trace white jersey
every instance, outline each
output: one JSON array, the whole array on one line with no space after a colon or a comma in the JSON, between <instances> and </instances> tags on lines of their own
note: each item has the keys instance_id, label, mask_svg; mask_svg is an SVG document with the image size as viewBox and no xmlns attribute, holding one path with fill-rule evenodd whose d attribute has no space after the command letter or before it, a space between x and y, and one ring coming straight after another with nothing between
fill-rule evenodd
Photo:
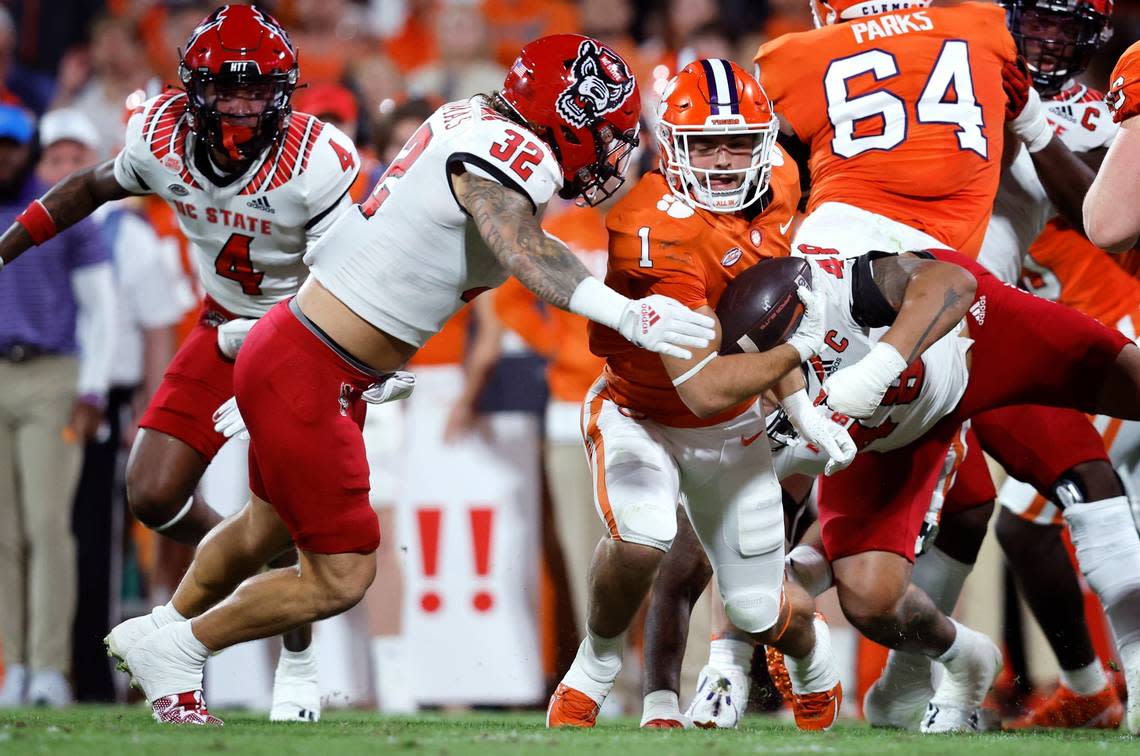
<instances>
[{"instance_id":1,"label":"white jersey","mask_svg":"<svg viewBox=\"0 0 1140 756\"><path fill-rule=\"evenodd\" d=\"M1055 212L1037 175L1032 159L1024 145L1018 142L1016 157L1009 166L1004 167L995 201L994 209L978 259L981 264L1005 282L1016 284L1021 272L1022 263L1029 247L1042 231ZM1085 152L1109 146L1118 131L1101 93L1079 84L1073 84L1052 98L1043 101L1049 123L1065 145L1073 152Z\"/></svg>"},{"instance_id":2,"label":"white jersey","mask_svg":"<svg viewBox=\"0 0 1140 756\"><path fill-rule=\"evenodd\" d=\"M361 166L354 144L340 130L307 114L293 112L284 137L234 180L221 187L200 169L195 158L209 160L204 150L195 151L196 136L190 131L184 92L169 91L148 101L128 122L124 147L114 162L116 179L128 192L157 194L175 209L182 232L192 244L200 279L206 294L232 313L246 317L260 317L278 302L295 294L308 273L302 258L307 248L352 204L347 194Z\"/></svg>"},{"instance_id":3,"label":"white jersey","mask_svg":"<svg viewBox=\"0 0 1140 756\"><path fill-rule=\"evenodd\" d=\"M973 341L960 335L961 323L926 350L890 387L878 409L867 419L846 421L845 425L861 451L887 451L900 448L920 438L956 408L970 380L965 355ZM824 317L825 336L823 350L807 364L807 394L815 400L822 395L822 383L829 375L864 358L889 328L862 326L855 320L853 284L856 265L860 258L827 257L813 255L804 257L811 265L812 287L825 304ZM801 443L785 450L777 458L777 470L781 478L793 473L812 474L821 473L828 457ZM836 422L846 419L837 415Z\"/></svg>"},{"instance_id":4,"label":"white jersey","mask_svg":"<svg viewBox=\"0 0 1140 756\"><path fill-rule=\"evenodd\" d=\"M537 214L562 185L562 172L550 149L534 133L494 112L480 96L443 105L420 127L382 177L368 200L342 216L308 255L314 276L337 298L378 329L417 348L437 332L451 316L478 293L501 284L508 274L482 240L473 222L454 196L450 176L467 171L514 188L529 198Z\"/></svg>"}]
</instances>

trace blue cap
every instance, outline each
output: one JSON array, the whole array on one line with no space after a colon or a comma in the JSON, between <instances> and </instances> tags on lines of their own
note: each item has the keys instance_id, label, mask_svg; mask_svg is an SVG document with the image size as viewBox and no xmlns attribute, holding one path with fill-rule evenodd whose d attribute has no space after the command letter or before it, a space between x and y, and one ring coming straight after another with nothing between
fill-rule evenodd
<instances>
[{"instance_id":1,"label":"blue cap","mask_svg":"<svg viewBox=\"0 0 1140 756\"><path fill-rule=\"evenodd\" d=\"M0 138L6 138L14 140L21 144L29 144L35 136L35 122L33 116L27 111L20 107L6 104L0 104Z\"/></svg>"}]
</instances>

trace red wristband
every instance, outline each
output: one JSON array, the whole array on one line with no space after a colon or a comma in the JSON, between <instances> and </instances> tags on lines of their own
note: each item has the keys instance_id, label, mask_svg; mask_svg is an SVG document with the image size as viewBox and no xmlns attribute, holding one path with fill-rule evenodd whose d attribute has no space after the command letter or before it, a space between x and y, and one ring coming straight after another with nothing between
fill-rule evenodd
<instances>
[{"instance_id":1,"label":"red wristband","mask_svg":"<svg viewBox=\"0 0 1140 756\"><path fill-rule=\"evenodd\" d=\"M34 244L39 245L56 235L57 229L54 221L49 213L40 200L36 199L16 218L16 222L23 226L31 237Z\"/></svg>"}]
</instances>

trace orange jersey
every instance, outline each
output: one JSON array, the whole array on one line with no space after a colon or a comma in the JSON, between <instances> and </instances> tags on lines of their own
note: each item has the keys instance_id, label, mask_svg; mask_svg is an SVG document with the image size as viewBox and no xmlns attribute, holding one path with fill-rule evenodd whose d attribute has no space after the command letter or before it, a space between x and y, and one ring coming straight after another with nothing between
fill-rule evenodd
<instances>
[{"instance_id":1,"label":"orange jersey","mask_svg":"<svg viewBox=\"0 0 1140 756\"><path fill-rule=\"evenodd\" d=\"M1110 88L1105 100L1113 114L1114 119L1118 124L1140 113L1140 41L1136 41L1124 52L1114 68L1110 78Z\"/></svg>"},{"instance_id":2,"label":"orange jersey","mask_svg":"<svg viewBox=\"0 0 1140 756\"><path fill-rule=\"evenodd\" d=\"M1114 328L1123 317L1140 313L1140 282L1116 265L1112 256L1095 246L1080 233L1057 218L1048 223L1044 231L1031 246L1023 265L1022 284L1030 292L1072 307Z\"/></svg>"},{"instance_id":3,"label":"orange jersey","mask_svg":"<svg viewBox=\"0 0 1140 756\"><path fill-rule=\"evenodd\" d=\"M634 300L654 293L671 297L692 308L707 306L714 308L733 277L762 259L790 254L790 230L800 195L799 174L794 162L777 146L772 171L769 206L751 221L742 213L722 214L696 209L674 197L660 172L649 173L612 209L608 217L609 257L606 284ZM590 349L606 359L605 375L609 400L664 424L677 427L711 426L741 414L751 403L751 399L712 418L702 419L693 414L679 397L659 355L635 347L615 332L595 323L589 323Z\"/></svg>"},{"instance_id":4,"label":"orange jersey","mask_svg":"<svg viewBox=\"0 0 1140 756\"><path fill-rule=\"evenodd\" d=\"M570 402L581 402L601 371L605 361L590 352L585 318L557 308L542 305L535 295L512 277L495 292L495 310L505 325L515 331L537 352L547 359L547 380L552 399ZM564 242L593 274L604 276L607 256L607 233L603 215L596 208L572 206L567 210L552 217L543 224L544 229Z\"/></svg>"},{"instance_id":5,"label":"orange jersey","mask_svg":"<svg viewBox=\"0 0 1140 756\"><path fill-rule=\"evenodd\" d=\"M811 150L809 164L812 184L808 212L828 201L843 202L914 227L975 258L983 238L1000 177L1006 101L1000 73L1005 62L1016 60L1016 46L1006 27L1004 10L999 5L968 3L960 6L897 11L785 36L762 45L756 57L763 86L783 120Z\"/></svg>"}]
</instances>

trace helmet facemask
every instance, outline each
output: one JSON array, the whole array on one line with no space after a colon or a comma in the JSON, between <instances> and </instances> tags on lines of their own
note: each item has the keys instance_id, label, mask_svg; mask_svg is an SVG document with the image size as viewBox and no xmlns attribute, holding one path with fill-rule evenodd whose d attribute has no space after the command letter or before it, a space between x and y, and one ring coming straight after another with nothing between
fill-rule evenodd
<instances>
[{"instance_id":1,"label":"helmet facemask","mask_svg":"<svg viewBox=\"0 0 1140 756\"><path fill-rule=\"evenodd\" d=\"M1042 95L1053 95L1063 89L1066 83L1086 70L1094 53L1111 37L1111 30L1107 17L1086 4L1063 0L1052 0L1038 3L1007 3L1008 24L1021 55L1025 60L1035 86Z\"/></svg>"},{"instance_id":2,"label":"helmet facemask","mask_svg":"<svg viewBox=\"0 0 1140 756\"><path fill-rule=\"evenodd\" d=\"M713 115L702 125L676 125L661 119L656 134L661 149L663 171L673 193L696 207L719 213L737 212L749 206L762 197L768 189L779 122L774 119L762 124L747 123L742 115ZM692 141L698 137L702 142L695 143L699 150L711 149L717 155L727 153L729 157L750 155L749 165L739 168L699 168L692 166ZM709 137L725 140L723 145L704 144Z\"/></svg>"},{"instance_id":3,"label":"helmet facemask","mask_svg":"<svg viewBox=\"0 0 1140 756\"><path fill-rule=\"evenodd\" d=\"M583 206L595 206L604 202L615 194L625 182L627 169L639 144L640 124L623 133L604 120L591 129L593 136L597 158L595 162L578 170L573 181L563 189L563 198L576 198L576 203ZM567 133L564 137L571 138L573 134Z\"/></svg>"},{"instance_id":4,"label":"helmet facemask","mask_svg":"<svg viewBox=\"0 0 1140 756\"><path fill-rule=\"evenodd\" d=\"M231 71L215 74L202 70L192 71L183 66L179 73L189 97L189 108L195 132L201 134L209 145L236 161L254 160L281 137L291 111L290 99L297 82L297 69L267 74ZM265 103L258 109L250 109L245 103Z\"/></svg>"}]
</instances>

